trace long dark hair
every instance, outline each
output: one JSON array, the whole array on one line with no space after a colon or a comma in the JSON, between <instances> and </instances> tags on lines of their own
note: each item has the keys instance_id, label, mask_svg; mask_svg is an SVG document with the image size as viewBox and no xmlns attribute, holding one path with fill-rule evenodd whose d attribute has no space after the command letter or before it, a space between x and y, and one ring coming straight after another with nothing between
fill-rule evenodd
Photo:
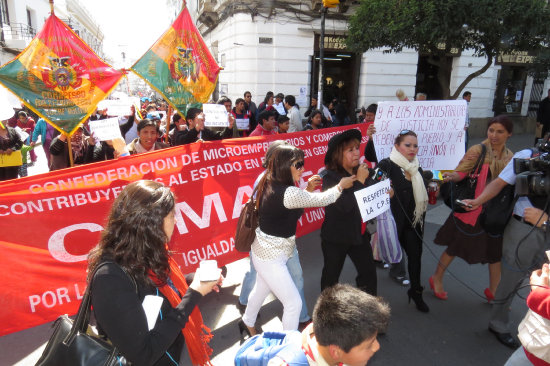
<instances>
[{"instance_id":1,"label":"long dark hair","mask_svg":"<svg viewBox=\"0 0 550 366\"><path fill-rule=\"evenodd\" d=\"M291 165L295 162L304 159L304 151L289 144L276 147L272 154L272 156L268 163L266 171L259 183L257 196L260 203L269 197L273 193L272 186L273 183L277 183L289 186L293 186L294 184L291 171Z\"/></svg>"},{"instance_id":2,"label":"long dark hair","mask_svg":"<svg viewBox=\"0 0 550 366\"><path fill-rule=\"evenodd\" d=\"M149 272L153 272L159 280L160 286L165 284L169 274L168 253L166 246L168 239L164 230L164 218L175 208L175 198L169 188L157 182L148 180L141 180L127 185L114 202L107 220L106 228L102 231L100 242L90 253L88 259L89 276L102 260L108 259L113 261L122 267L139 282L154 284L148 277Z\"/></svg>"}]
</instances>

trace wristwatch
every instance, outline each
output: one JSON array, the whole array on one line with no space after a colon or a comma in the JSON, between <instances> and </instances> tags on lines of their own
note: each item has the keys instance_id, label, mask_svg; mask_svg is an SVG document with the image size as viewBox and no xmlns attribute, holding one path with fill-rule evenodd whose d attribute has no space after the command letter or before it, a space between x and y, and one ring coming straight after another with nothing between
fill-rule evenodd
<instances>
[{"instance_id":1,"label":"wristwatch","mask_svg":"<svg viewBox=\"0 0 550 366\"><path fill-rule=\"evenodd\" d=\"M549 220L544 221L541 225L540 228L541 229L544 231L546 231L548 229L549 225L550 225Z\"/></svg>"}]
</instances>

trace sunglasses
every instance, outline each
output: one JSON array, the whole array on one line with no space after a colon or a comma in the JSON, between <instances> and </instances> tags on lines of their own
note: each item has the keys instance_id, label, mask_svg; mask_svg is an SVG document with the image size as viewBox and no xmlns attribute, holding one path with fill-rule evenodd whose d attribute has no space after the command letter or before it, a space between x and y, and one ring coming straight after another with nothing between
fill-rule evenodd
<instances>
[{"instance_id":1,"label":"sunglasses","mask_svg":"<svg viewBox=\"0 0 550 366\"><path fill-rule=\"evenodd\" d=\"M298 161L296 162L292 165L295 169L299 170L304 168L305 163L302 159L302 161Z\"/></svg>"},{"instance_id":2,"label":"sunglasses","mask_svg":"<svg viewBox=\"0 0 550 366\"><path fill-rule=\"evenodd\" d=\"M409 133L410 132L412 131L406 129L401 131L400 131L399 135L405 135Z\"/></svg>"}]
</instances>

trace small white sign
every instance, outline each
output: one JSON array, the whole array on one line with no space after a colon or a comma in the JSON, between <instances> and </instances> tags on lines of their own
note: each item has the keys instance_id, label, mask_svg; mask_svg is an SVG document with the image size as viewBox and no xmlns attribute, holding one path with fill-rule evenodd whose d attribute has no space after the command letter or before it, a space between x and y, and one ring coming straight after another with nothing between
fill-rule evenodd
<instances>
[{"instance_id":1,"label":"small white sign","mask_svg":"<svg viewBox=\"0 0 550 366\"><path fill-rule=\"evenodd\" d=\"M118 121L118 117L113 117L115 118L110 118L101 120L89 121L89 126L90 132L97 140L102 141L112 140L118 138L122 138Z\"/></svg>"},{"instance_id":2,"label":"small white sign","mask_svg":"<svg viewBox=\"0 0 550 366\"><path fill-rule=\"evenodd\" d=\"M26 132L22 130L18 125L17 127L16 125L15 130L20 137L21 141L25 142L30 135Z\"/></svg>"},{"instance_id":3,"label":"small white sign","mask_svg":"<svg viewBox=\"0 0 550 366\"><path fill-rule=\"evenodd\" d=\"M281 115L286 115L286 112L284 107L284 103L282 102L278 104L273 104L273 105L277 112Z\"/></svg>"},{"instance_id":4,"label":"small white sign","mask_svg":"<svg viewBox=\"0 0 550 366\"><path fill-rule=\"evenodd\" d=\"M363 222L365 222L374 218L386 211L390 208L390 198L389 194L390 186L390 180L386 179L376 184L355 192L356 199L359 207Z\"/></svg>"},{"instance_id":5,"label":"small white sign","mask_svg":"<svg viewBox=\"0 0 550 366\"><path fill-rule=\"evenodd\" d=\"M238 129L241 130L248 130L250 126L249 121L249 119L235 119L235 123L236 123Z\"/></svg>"},{"instance_id":6,"label":"small white sign","mask_svg":"<svg viewBox=\"0 0 550 366\"><path fill-rule=\"evenodd\" d=\"M224 105L216 104L203 104L203 110L205 118L205 123L203 124L207 127L229 127L228 115L227 111Z\"/></svg>"},{"instance_id":7,"label":"small white sign","mask_svg":"<svg viewBox=\"0 0 550 366\"><path fill-rule=\"evenodd\" d=\"M98 109L101 110L107 108L107 114L110 116L127 116L131 114L131 109L129 108L133 105L139 105L139 99L135 97L130 97L132 98L117 100L112 100L108 99L101 101L98 105Z\"/></svg>"}]
</instances>

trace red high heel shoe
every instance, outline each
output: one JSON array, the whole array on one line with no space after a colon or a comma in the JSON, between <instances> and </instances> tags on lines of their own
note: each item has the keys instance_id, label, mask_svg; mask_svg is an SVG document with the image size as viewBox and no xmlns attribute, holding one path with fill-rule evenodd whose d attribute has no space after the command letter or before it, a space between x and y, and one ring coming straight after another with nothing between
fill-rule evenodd
<instances>
[{"instance_id":1,"label":"red high heel shoe","mask_svg":"<svg viewBox=\"0 0 550 366\"><path fill-rule=\"evenodd\" d=\"M433 278L433 276L429 278L429 285L433 292L435 297L442 300L446 300L448 299L447 292L436 292L435 289Z\"/></svg>"},{"instance_id":2,"label":"red high heel shoe","mask_svg":"<svg viewBox=\"0 0 550 366\"><path fill-rule=\"evenodd\" d=\"M494 294L493 294L489 288L486 288L484 291L484 293L487 299L488 303L491 303L495 298Z\"/></svg>"}]
</instances>

